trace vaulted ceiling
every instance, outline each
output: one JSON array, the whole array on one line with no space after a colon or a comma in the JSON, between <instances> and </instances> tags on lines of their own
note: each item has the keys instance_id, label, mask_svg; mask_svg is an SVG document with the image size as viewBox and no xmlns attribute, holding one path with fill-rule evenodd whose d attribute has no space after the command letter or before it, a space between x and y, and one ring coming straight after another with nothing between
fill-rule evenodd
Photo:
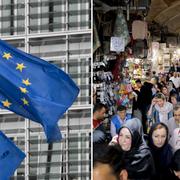
<instances>
[{"instance_id":1,"label":"vaulted ceiling","mask_svg":"<svg viewBox=\"0 0 180 180\"><path fill-rule=\"evenodd\" d=\"M174 33L180 34L180 0L151 0L151 4L150 9L148 13L147 20L150 21L154 21L158 23L163 26L167 26L169 32Z\"/></svg>"},{"instance_id":2,"label":"vaulted ceiling","mask_svg":"<svg viewBox=\"0 0 180 180\"><path fill-rule=\"evenodd\" d=\"M167 26L170 33L179 34L180 34L180 0L151 0L151 4L149 8L148 15L146 19L150 22L154 21L162 26ZM96 7L99 6L99 8L102 8L107 11L108 7L123 6L126 4L122 3L123 1L123 0L94 0L94 2L96 5ZM135 3L135 0L134 1Z\"/></svg>"}]
</instances>

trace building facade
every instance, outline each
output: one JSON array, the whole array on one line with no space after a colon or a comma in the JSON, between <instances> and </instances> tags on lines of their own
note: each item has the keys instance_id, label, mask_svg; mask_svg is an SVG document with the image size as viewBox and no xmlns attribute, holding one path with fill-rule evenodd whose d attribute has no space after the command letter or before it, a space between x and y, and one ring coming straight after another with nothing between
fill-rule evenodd
<instances>
[{"instance_id":1,"label":"building facade","mask_svg":"<svg viewBox=\"0 0 180 180\"><path fill-rule=\"evenodd\" d=\"M0 0L0 37L4 40L16 47L26 52L42 58L58 66L63 70L68 73L80 88L79 96L72 106L59 121L59 126L61 130L63 138L61 142L51 144L47 144L45 135L41 126L35 123L13 113L2 109L0 111L0 129L9 137L13 140L18 147L26 153L26 157L11 179L24 180L38 180L42 179L53 180L87 180L91 178L91 133L91 45L91 36L92 32L91 23L91 11L92 5L91 0Z\"/></svg>"}]
</instances>

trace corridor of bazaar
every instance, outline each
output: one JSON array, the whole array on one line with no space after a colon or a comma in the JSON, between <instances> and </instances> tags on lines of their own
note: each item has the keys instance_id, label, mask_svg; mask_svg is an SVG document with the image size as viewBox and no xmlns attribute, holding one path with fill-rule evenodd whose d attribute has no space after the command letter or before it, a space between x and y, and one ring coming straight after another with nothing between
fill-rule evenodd
<instances>
[{"instance_id":1,"label":"corridor of bazaar","mask_svg":"<svg viewBox=\"0 0 180 180\"><path fill-rule=\"evenodd\" d=\"M128 179L144 179L161 180L180 179L180 10L180 0L117 0L110 1L106 0L94 0L93 19L93 121L93 156L94 164L107 156L107 150L111 145L121 149L125 153L126 167L128 174ZM107 163L118 165L112 159L116 156L111 154L112 158ZM98 172L97 171L95 165L94 172ZM94 175L94 180L98 177Z\"/></svg>"}]
</instances>

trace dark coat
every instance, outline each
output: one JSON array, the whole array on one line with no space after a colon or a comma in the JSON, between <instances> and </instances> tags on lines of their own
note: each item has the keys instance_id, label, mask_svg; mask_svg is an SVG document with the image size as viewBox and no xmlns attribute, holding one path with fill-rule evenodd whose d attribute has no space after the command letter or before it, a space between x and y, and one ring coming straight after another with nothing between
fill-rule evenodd
<instances>
[{"instance_id":1,"label":"dark coat","mask_svg":"<svg viewBox=\"0 0 180 180\"><path fill-rule=\"evenodd\" d=\"M132 136L132 142L131 149L128 151L127 151L125 156L126 162L127 167L126 168L128 172L128 177L129 179L140 180L150 179L152 175L154 172L154 168L153 159L150 151L144 139L143 134L142 125L140 120L136 118L134 118L129 120L124 123L120 130L125 127L128 128Z\"/></svg>"},{"instance_id":2,"label":"dark coat","mask_svg":"<svg viewBox=\"0 0 180 180\"><path fill-rule=\"evenodd\" d=\"M153 84L148 82L144 82L143 86L141 87L140 92L138 96L138 101L137 99L138 107L141 111L142 110L146 109L151 103L152 97L153 96L152 91Z\"/></svg>"},{"instance_id":3,"label":"dark coat","mask_svg":"<svg viewBox=\"0 0 180 180\"><path fill-rule=\"evenodd\" d=\"M149 135L149 142L148 144L150 148L153 158L155 166L155 174L152 180L170 180L171 175L170 166L173 155L171 146L168 143L168 139L167 137L166 141L163 147L159 148L154 145L152 138L152 134L154 130L157 126L157 125L161 123L157 123L153 124L150 130ZM162 123L165 127L167 132L167 136L168 138L168 129L166 125Z\"/></svg>"}]
</instances>

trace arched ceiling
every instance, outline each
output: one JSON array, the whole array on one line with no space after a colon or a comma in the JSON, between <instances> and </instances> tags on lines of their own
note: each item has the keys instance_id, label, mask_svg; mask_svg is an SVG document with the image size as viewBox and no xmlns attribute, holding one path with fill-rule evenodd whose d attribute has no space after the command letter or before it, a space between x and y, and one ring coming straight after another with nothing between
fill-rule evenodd
<instances>
[{"instance_id":1,"label":"arched ceiling","mask_svg":"<svg viewBox=\"0 0 180 180\"><path fill-rule=\"evenodd\" d=\"M167 26L170 33L180 34L180 0L152 0L151 3L150 9L148 13L147 20L148 21L154 21L158 23L163 26Z\"/></svg>"},{"instance_id":2,"label":"arched ceiling","mask_svg":"<svg viewBox=\"0 0 180 180\"><path fill-rule=\"evenodd\" d=\"M151 25L151 22L155 22L159 24L163 27L165 26L168 27L168 32L171 34L175 34L175 35L179 34L180 36L180 0L151 0L151 4L148 11L148 15L147 15L146 19ZM125 6L123 7L127 6L121 2L125 1L126 0L93 0L93 1L95 5L96 9L103 9L104 11L113 10L112 7ZM133 2L140 2L140 0L139 1L135 0L137 1L129 1L131 2L130 5L130 13L136 12L137 5L136 7L135 3L133 6ZM132 5L133 7L134 5L135 10L134 12ZM139 8L138 12L139 11L142 13L141 11Z\"/></svg>"}]
</instances>

